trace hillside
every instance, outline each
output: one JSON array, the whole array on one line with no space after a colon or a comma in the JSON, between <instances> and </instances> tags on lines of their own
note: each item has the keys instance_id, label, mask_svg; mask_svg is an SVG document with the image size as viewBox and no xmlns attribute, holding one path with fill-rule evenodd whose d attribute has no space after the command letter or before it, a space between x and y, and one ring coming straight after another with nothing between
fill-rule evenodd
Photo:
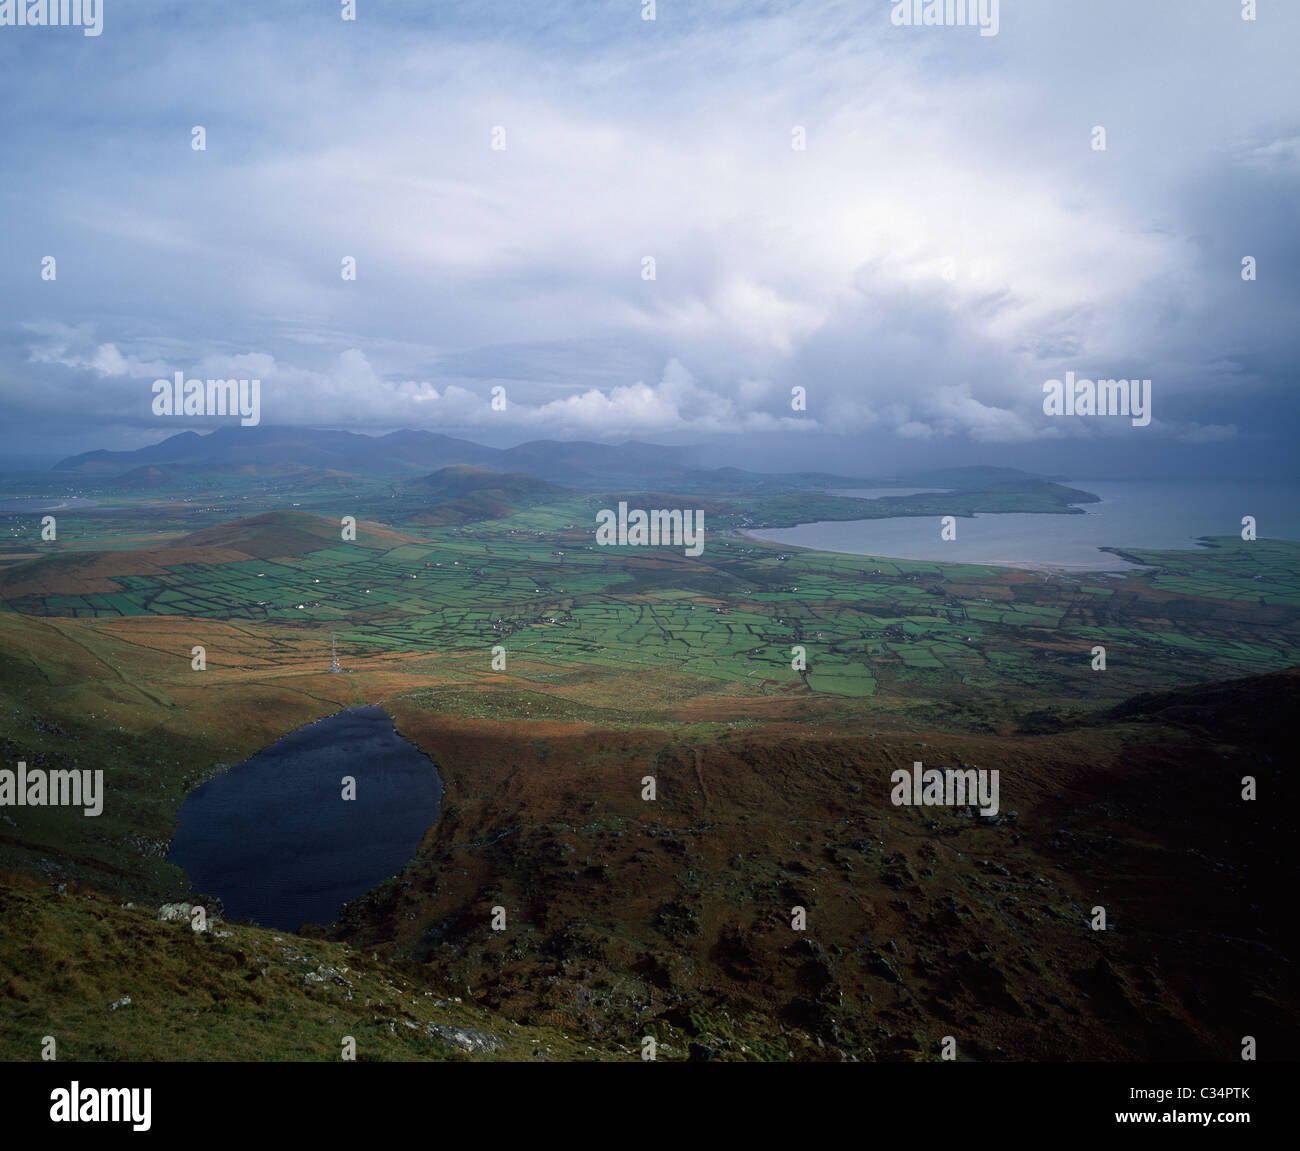
<instances>
[{"instance_id":1,"label":"hillside","mask_svg":"<svg viewBox=\"0 0 1300 1151\"><path fill-rule=\"evenodd\" d=\"M276 510L199 530L161 545L129 549L58 551L0 569L0 597L104 595L122 591L121 576L166 576L170 568L189 565L216 566L248 560L299 557L341 544L340 520L305 512ZM356 545L386 550L413 540L384 526L362 522L357 524Z\"/></svg>"},{"instance_id":2,"label":"hillside","mask_svg":"<svg viewBox=\"0 0 1300 1151\"><path fill-rule=\"evenodd\" d=\"M1298 1019L1283 903L1297 879L1281 821L1288 714L1300 701L1296 543L1222 538L1197 551L1149 554L1149 572L1075 577L809 552L720 537L700 556L593 546L587 494L511 516L416 537L365 523L357 546L339 543L336 518L297 510L247 516L136 549L61 554L13 568L5 578L83 563L82 577L115 575L121 593L13 597L1 586L0 635L0 761L50 769L104 769L103 815L40 807L6 808L0 820L0 866L37 882L7 881L0 1030L26 1035L45 1020L109 1054L152 1042L172 1055L212 1057L197 1017L224 1031L215 1050L233 1051L274 1012L303 1018L309 1056L343 1015L298 1001L351 990L326 974L323 988L243 927L179 953L152 910L130 919L125 901L153 907L186 896L187 878L166 860L178 810L192 788L305 724L357 704L377 704L437 767L445 785L443 812L399 871L322 924L276 943L337 972L365 955L402 973L423 1000L464 1000L465 1024L503 1037L513 1023L569 1058L626 1057L631 1037L655 1033L680 1054L693 1042L722 1059L932 1060L943 1035L957 1036L962 1059L1231 1059L1244 1032L1277 1051ZM998 814L893 805L890 775L917 762L998 769L1003 793ZM453 468L394 502L417 507L494 491L518 500L552 493L537 479ZM126 994L152 1011L137 1034L115 1001ZM1104 676L1089 665L1098 635L1111 652ZM1262 803L1239 798L1244 773L1257 776ZM121 574L163 557L174 562L152 574ZM146 513L156 533L176 524L157 508ZM802 675L789 662L794 643L809 648ZM507 931L487 927L494 906L507 909ZM1111 928L1091 929L1095 906L1106 907ZM328 671L333 637L347 675ZM201 953L190 984L177 965ZM495 645L509 648L505 669L488 658ZM1203 988L1224 988L1207 1013Z\"/></svg>"},{"instance_id":3,"label":"hillside","mask_svg":"<svg viewBox=\"0 0 1300 1151\"><path fill-rule=\"evenodd\" d=\"M256 1035L309 1059L367 1023L412 1037L383 1056L438 1057L389 1005L401 980L418 993L401 1001L412 1023L449 1021L504 1037L525 1034L523 1059L548 1042L557 1058L626 1057L634 1036L656 1033L681 1057L691 1041L726 1059L931 1059L943 1034L957 1034L964 1059L1229 1059L1245 1030L1273 1049L1297 1023L1283 906L1296 878L1279 803L1240 801L1241 764L1252 764L1264 795L1277 795L1290 736L1276 725L1219 730L1240 700L1275 699L1283 711L1300 705L1300 672L1179 691L1186 716L1086 715L1047 735L938 731L891 697L842 714L809 700L694 699L655 690L644 672L613 683L597 668L586 685L534 663L468 685L464 665L378 655L351 659L353 675L329 676L308 635L202 623L214 663L199 677L185 658L196 621L36 619L1 613L4 758L51 767L104 767L110 787L104 815L92 821L52 809L10 809L0 827L0 866L36 879L7 880L0 889L3 1032L20 1044L61 1027L93 1058L159 1053L198 1060L247 1052ZM279 937L234 924L234 936L200 940L119 904L180 898L183 878L163 860L176 810L189 787L304 723L360 701L381 702L406 737L437 762L446 787L443 813L403 872L348 906L337 925ZM889 773L916 760L1000 768L1003 804L997 818L890 804ZM319 967L362 971L358 984L297 986ZM1087 922L1096 903L1107 907L1113 930L1094 933ZM509 911L509 931L491 932L487 913L498 903ZM791 930L792 907L807 909L807 931ZM640 797L645 775L657 778L656 802ZM1218 1010L1205 1013L1203 988L1217 987ZM107 1011L124 994L141 1011ZM468 1014L440 1014L457 995ZM313 957L300 967L284 950Z\"/></svg>"},{"instance_id":4,"label":"hillside","mask_svg":"<svg viewBox=\"0 0 1300 1151\"><path fill-rule=\"evenodd\" d=\"M378 942L483 988L483 1004L519 1020L618 1033L649 1016L682 1024L697 1041L734 1058L756 1031L810 1036L824 1058L933 1059L941 1035L953 1033L968 1058L1229 1060L1244 1031L1278 1041L1297 1022L1282 910L1297 875L1277 807L1240 801L1240 763L1258 764L1261 787L1276 792L1285 744L1266 731L1212 747L1177 726L1073 725L1053 736L981 736L899 728L882 713L862 735L779 725L708 736L586 730L555 724L453 724L412 700L395 705L402 729L444 764L451 805L416 864L349 908L332 935L362 948ZM894 808L887 799L891 771L918 761L1000 767L1004 807L992 820L955 809ZM486 905L500 902L517 918L509 939L486 938L479 926ZM1267 685L1300 704L1300 675L1284 672ZM648 805L638 792L646 774L657 779L659 800ZM791 931L791 908L807 908L807 933ZM1110 930L1090 929L1097 904L1107 908ZM1216 1011L1204 1011L1206 987L1216 988Z\"/></svg>"},{"instance_id":5,"label":"hillside","mask_svg":"<svg viewBox=\"0 0 1300 1151\"><path fill-rule=\"evenodd\" d=\"M206 435L190 431L179 433L148 447L123 451L96 450L68 457L55 464L53 470L91 476L118 475L144 465L179 465L208 470L251 465L278 467L290 465L346 471L367 470L387 474L406 472L455 463L485 463L499 454L496 450L434 433L403 431L376 437L350 432L266 426L220 428Z\"/></svg>"},{"instance_id":6,"label":"hillside","mask_svg":"<svg viewBox=\"0 0 1300 1151\"><path fill-rule=\"evenodd\" d=\"M114 900L78 884L42 883L22 873L0 871L0 1061L39 1059L44 1035L55 1036L61 1061L338 1061L347 1035L356 1041L356 1061L570 1060L632 1058L634 1042L589 1044L551 1029L522 1026L480 1008L462 987L452 987L425 968L359 952L345 945L216 920L209 932L193 932L188 920L160 922L159 908Z\"/></svg>"},{"instance_id":7,"label":"hillside","mask_svg":"<svg viewBox=\"0 0 1300 1151\"><path fill-rule=\"evenodd\" d=\"M432 505L426 509L402 515L402 522L427 526L455 525L505 517L523 509L555 501L573 494L571 489L546 482L524 473L502 473L467 465L453 465L426 476L405 482L401 487L402 511L414 500Z\"/></svg>"},{"instance_id":8,"label":"hillside","mask_svg":"<svg viewBox=\"0 0 1300 1151\"><path fill-rule=\"evenodd\" d=\"M342 541L340 520L306 512L276 510L208 528L182 537L174 546L201 549L216 548L238 552L250 558L274 558L300 556L339 545ZM359 522L356 526L356 544L362 547L387 549L418 540L378 524Z\"/></svg>"}]
</instances>

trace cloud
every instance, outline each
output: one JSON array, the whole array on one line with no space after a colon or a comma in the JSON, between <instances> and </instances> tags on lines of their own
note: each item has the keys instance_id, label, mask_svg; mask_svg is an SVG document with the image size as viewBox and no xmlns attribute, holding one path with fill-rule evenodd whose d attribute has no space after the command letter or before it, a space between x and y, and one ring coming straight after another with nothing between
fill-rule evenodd
<instances>
[{"instance_id":1,"label":"cloud","mask_svg":"<svg viewBox=\"0 0 1300 1151\"><path fill-rule=\"evenodd\" d=\"M1194 444L1217 443L1236 439L1240 433L1235 425L1197 425L1179 434L1178 438L1185 443Z\"/></svg>"},{"instance_id":2,"label":"cloud","mask_svg":"<svg viewBox=\"0 0 1300 1151\"><path fill-rule=\"evenodd\" d=\"M405 424L515 436L739 436L816 431L928 445L1003 448L1146 433L1192 448L1238 435L1285 438L1298 421L1293 388L1300 259L1293 209L1300 184L1295 74L1289 51L1300 10L1270 11L1270 37L1242 22L1116 0L1069 6L1005 5L998 37L891 26L886 1L819 0L663 5L654 23L620 0L591 0L579 20L546 6L385 4L354 26L242 1L189 13L186 28L115 8L115 29L69 66L51 37L5 59L0 94L35 111L13 124L0 212L25 224L1 273L0 383L22 428L81 448L148 433L147 385L176 371L263 378L264 421L384 429ZM1070 370L1095 377L1151 377L1163 419L1144 430L1060 425L1041 415L1041 382ZM59 281L42 284L35 271L47 253L59 255ZM1240 256L1259 256L1260 281L1242 284ZM208 127L208 151L190 149L190 123ZM1108 151L1091 150L1090 128L1108 126ZM807 412L790 410L793 386L807 389ZM310 71L282 67L304 53L321 62ZM1250 393L1249 410L1225 410L1225 398ZM510 396L504 413L488 405L496 385ZM341 280L343 257L356 258L357 280ZM506 150L492 149L494 127L506 128Z\"/></svg>"},{"instance_id":3,"label":"cloud","mask_svg":"<svg viewBox=\"0 0 1300 1151\"><path fill-rule=\"evenodd\" d=\"M931 439L935 434L934 429L927 424L917 421L908 421L895 428L895 434L904 439Z\"/></svg>"},{"instance_id":4,"label":"cloud","mask_svg":"<svg viewBox=\"0 0 1300 1151\"><path fill-rule=\"evenodd\" d=\"M1039 437L1042 433L1025 418L1010 410L982 403L970 394L969 385L940 388L929 407L948 433L964 432L980 443L1011 443L1028 441Z\"/></svg>"}]
</instances>

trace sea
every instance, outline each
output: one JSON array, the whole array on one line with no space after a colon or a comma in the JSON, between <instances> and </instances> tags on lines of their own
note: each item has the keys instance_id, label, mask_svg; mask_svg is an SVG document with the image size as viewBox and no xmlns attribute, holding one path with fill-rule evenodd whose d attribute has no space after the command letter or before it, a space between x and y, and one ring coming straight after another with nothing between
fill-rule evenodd
<instances>
[{"instance_id":1,"label":"sea","mask_svg":"<svg viewBox=\"0 0 1300 1151\"><path fill-rule=\"evenodd\" d=\"M1243 516L1254 516L1257 537L1300 541L1300 482L1207 480L1069 480L1067 485L1099 496L1100 502L1077 505L1085 514L997 513L956 519L956 540L943 541L939 516L811 522L790 528L750 530L747 535L774 543L834 552L910 560L934 560L1036 569L1095 571L1129 571L1137 566L1100 549L1106 547L1170 550L1194 549L1203 536L1241 536ZM875 499L884 494L899 495L934 489L834 489L829 494Z\"/></svg>"}]
</instances>

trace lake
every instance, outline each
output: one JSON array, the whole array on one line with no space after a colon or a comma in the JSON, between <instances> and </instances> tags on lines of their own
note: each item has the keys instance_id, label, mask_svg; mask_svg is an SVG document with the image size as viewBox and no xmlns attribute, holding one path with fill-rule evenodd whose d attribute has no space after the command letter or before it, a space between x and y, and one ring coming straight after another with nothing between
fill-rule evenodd
<instances>
[{"instance_id":1,"label":"lake","mask_svg":"<svg viewBox=\"0 0 1300 1151\"><path fill-rule=\"evenodd\" d=\"M1081 505L1085 515L1023 514L985 514L957 519L957 540L941 541L938 516L805 523L792 528L751 530L745 534L770 542L827 551L902 559L1100 571L1135 570L1133 565L1098 548L1105 546L1168 549L1193 549L1199 536L1240 534L1242 515L1256 516L1258 537L1300 540L1300 484L1271 481L1254 484L1238 481L1126 481L1068 480L1069 485L1098 495L1102 502ZM856 494L846 489L831 494Z\"/></svg>"},{"instance_id":2,"label":"lake","mask_svg":"<svg viewBox=\"0 0 1300 1151\"><path fill-rule=\"evenodd\" d=\"M186 870L194 891L219 896L229 919L249 918L262 925L295 931L304 923L331 923L342 905L402 870L439 814L443 784L431 759L396 732L391 717L377 706L349 709L300 729L190 792L179 811L168 861ZM355 778L355 800L342 800L343 776Z\"/></svg>"}]
</instances>

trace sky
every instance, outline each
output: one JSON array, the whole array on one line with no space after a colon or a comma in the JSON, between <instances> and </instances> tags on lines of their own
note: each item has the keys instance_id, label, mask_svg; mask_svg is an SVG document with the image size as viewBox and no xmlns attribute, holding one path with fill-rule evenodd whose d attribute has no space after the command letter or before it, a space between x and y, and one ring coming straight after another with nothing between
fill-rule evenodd
<instances>
[{"instance_id":1,"label":"sky","mask_svg":"<svg viewBox=\"0 0 1300 1151\"><path fill-rule=\"evenodd\" d=\"M644 0L356 0L356 20L342 20L342 0L199 3L103 0L102 31L0 26L0 392L6 412L0 468L238 423L237 417L154 414L155 379L260 378L262 423L378 432L419 427L501 446L541 438L705 444L707 458L777 471L821 466L861 475L947 464L995 463L1077 475L1292 475L1300 305L1300 4L1260 0L1255 21L1242 20L1242 0L1000 0L996 36L973 27L896 25L893 0L658 0L651 20ZM1150 379L1151 420L1045 413L1043 385L1070 372L1077 378Z\"/></svg>"}]
</instances>

